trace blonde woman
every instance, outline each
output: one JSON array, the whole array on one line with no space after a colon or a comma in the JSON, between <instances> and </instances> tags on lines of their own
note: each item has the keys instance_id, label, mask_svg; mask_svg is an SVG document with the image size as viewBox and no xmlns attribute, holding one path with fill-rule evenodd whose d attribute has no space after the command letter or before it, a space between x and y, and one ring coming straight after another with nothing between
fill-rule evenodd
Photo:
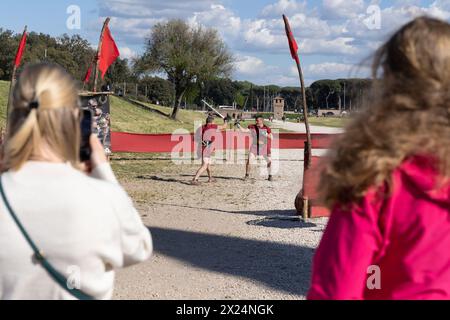
<instances>
[{"instance_id":1,"label":"blonde woman","mask_svg":"<svg viewBox=\"0 0 450 320\"><path fill-rule=\"evenodd\" d=\"M314 259L312 282L309 299L450 299L450 66L450 25L442 21L424 17L413 21L403 27L378 51L373 68L375 95L370 101L370 107L358 115L340 138L330 156L330 161L323 175L320 189L332 213L330 220Z\"/></svg>"},{"instance_id":2,"label":"blonde woman","mask_svg":"<svg viewBox=\"0 0 450 320\"><path fill-rule=\"evenodd\" d=\"M0 222L0 299L110 299L113 293L115 269L139 263L149 258L152 251L152 243L149 231L143 224L129 197L118 183L105 157L103 147L95 136L91 137L92 154L89 174L80 170L79 156L80 142L80 114L77 88L72 78L60 67L47 64L37 64L25 68L14 90L13 107L11 111L4 150L3 166L4 172L1 177Z\"/></svg>"}]
</instances>

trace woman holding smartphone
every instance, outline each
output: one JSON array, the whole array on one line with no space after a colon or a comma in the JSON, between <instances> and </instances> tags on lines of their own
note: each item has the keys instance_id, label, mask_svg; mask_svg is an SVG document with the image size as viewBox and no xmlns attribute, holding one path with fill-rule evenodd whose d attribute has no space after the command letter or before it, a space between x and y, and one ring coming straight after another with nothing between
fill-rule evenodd
<instances>
[{"instance_id":1,"label":"woman holding smartphone","mask_svg":"<svg viewBox=\"0 0 450 320\"><path fill-rule=\"evenodd\" d=\"M9 118L7 135L4 147L3 173L0 179L0 248L0 299L110 299L113 293L115 270L147 260L152 252L152 242L150 234L125 191L120 187L106 158L103 147L97 137L90 136L91 158L88 164L80 163L80 113L77 87L73 79L60 67L49 64L39 64L26 67L22 73L14 91L13 105Z\"/></svg>"}]
</instances>

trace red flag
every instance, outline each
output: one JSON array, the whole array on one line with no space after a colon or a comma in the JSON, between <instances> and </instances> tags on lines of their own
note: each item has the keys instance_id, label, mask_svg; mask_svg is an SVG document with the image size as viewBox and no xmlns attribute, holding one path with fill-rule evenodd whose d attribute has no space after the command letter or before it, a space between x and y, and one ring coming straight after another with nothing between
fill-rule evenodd
<instances>
[{"instance_id":1,"label":"red flag","mask_svg":"<svg viewBox=\"0 0 450 320\"><path fill-rule=\"evenodd\" d=\"M86 73L84 81L84 83L88 83L90 81L92 70L92 66L90 66Z\"/></svg>"},{"instance_id":2,"label":"red flag","mask_svg":"<svg viewBox=\"0 0 450 320\"><path fill-rule=\"evenodd\" d=\"M22 36L15 59L15 67L19 67L21 63L22 58L26 45L27 35L26 28Z\"/></svg>"},{"instance_id":3,"label":"red flag","mask_svg":"<svg viewBox=\"0 0 450 320\"><path fill-rule=\"evenodd\" d=\"M104 32L103 38L99 60L99 69L102 73L102 77L103 79L108 69L120 55L120 53L112 36L108 26L106 26Z\"/></svg>"},{"instance_id":4,"label":"red flag","mask_svg":"<svg viewBox=\"0 0 450 320\"><path fill-rule=\"evenodd\" d=\"M292 32L290 26L288 19L284 14L283 17L285 24L286 34L288 38L289 44L290 49L292 58L298 63L299 63L298 50L298 45Z\"/></svg>"}]
</instances>

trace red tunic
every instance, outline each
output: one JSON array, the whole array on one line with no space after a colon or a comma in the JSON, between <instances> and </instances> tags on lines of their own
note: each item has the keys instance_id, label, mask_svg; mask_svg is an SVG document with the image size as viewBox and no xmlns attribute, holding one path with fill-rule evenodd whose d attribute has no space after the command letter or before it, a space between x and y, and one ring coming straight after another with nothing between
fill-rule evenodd
<instances>
[{"instance_id":1,"label":"red tunic","mask_svg":"<svg viewBox=\"0 0 450 320\"><path fill-rule=\"evenodd\" d=\"M215 133L216 135L218 129L218 125L214 124L206 124L199 128L197 132L197 136L200 142L200 146L198 149L198 157L203 159L204 158L210 158L215 150L215 144L214 146L215 137Z\"/></svg>"},{"instance_id":2,"label":"red tunic","mask_svg":"<svg viewBox=\"0 0 450 320\"><path fill-rule=\"evenodd\" d=\"M268 126L259 127L256 125L249 125L248 128L251 132L252 138L252 144L250 149L250 153L256 156L271 156L271 140L267 137L272 133L271 130Z\"/></svg>"}]
</instances>

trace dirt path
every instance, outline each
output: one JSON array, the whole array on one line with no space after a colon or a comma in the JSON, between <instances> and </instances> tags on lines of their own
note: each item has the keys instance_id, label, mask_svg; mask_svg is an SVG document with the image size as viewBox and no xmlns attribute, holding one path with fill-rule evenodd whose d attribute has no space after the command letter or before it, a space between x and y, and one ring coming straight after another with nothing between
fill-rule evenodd
<instances>
[{"instance_id":1,"label":"dirt path","mask_svg":"<svg viewBox=\"0 0 450 320\"><path fill-rule=\"evenodd\" d=\"M302 222L297 218L293 203L301 184L302 163L302 150L283 150L280 155L279 167L275 181L271 183L256 168L253 173L253 180L246 182L242 181L244 166L240 164L223 164L215 166L216 184L195 187L188 185L197 166L191 165L175 165L168 160L164 168L132 179L124 183L125 187L138 201L137 205L146 224L153 234L155 249L154 257L146 263L118 272L115 298L120 299L303 299L308 289L313 249L317 246L327 219Z\"/></svg>"},{"instance_id":2,"label":"dirt path","mask_svg":"<svg viewBox=\"0 0 450 320\"><path fill-rule=\"evenodd\" d=\"M275 128L282 129L294 132L300 133L304 133L306 132L305 125L302 123L286 122L274 120L272 127ZM339 128L321 126L317 126L311 125L310 127L311 133L337 134L343 132L343 129Z\"/></svg>"}]
</instances>

